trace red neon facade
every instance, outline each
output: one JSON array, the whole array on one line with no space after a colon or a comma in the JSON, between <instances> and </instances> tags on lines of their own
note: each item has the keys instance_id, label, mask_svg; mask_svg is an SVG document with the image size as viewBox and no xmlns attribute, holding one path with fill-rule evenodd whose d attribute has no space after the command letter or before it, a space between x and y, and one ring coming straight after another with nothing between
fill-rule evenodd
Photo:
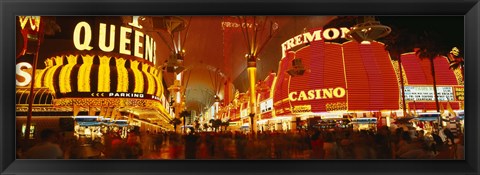
<instances>
[{"instance_id":1,"label":"red neon facade","mask_svg":"<svg viewBox=\"0 0 480 175\"><path fill-rule=\"evenodd\" d=\"M431 67L430 60L426 59L421 59L413 52L401 55L403 67L407 78L406 85L417 86L433 86L433 77L431 71ZM437 87L441 86L454 87L453 91L455 92L455 88L462 87L464 86L458 86L458 82L453 71L449 69L449 65L448 61L446 57L438 57L434 59L435 72L435 76ZM434 101L408 101L407 104L410 109L423 110L437 110L436 105ZM450 101L450 104L453 109L461 109L461 102L456 96L455 98L456 101ZM439 104L443 106L446 110L447 102L441 100Z\"/></svg>"},{"instance_id":2,"label":"red neon facade","mask_svg":"<svg viewBox=\"0 0 480 175\"><path fill-rule=\"evenodd\" d=\"M403 68L404 68L407 79L409 85L433 85L433 78L431 72L431 68L429 59L421 59L414 53L409 53L401 56L402 60ZM434 59L435 74L437 85L447 85L449 86L458 85L457 80L452 70L449 69L449 64L446 57L438 57Z\"/></svg>"},{"instance_id":3,"label":"red neon facade","mask_svg":"<svg viewBox=\"0 0 480 175\"><path fill-rule=\"evenodd\" d=\"M384 45L377 42L373 42L367 45L363 45L355 42L349 42L342 44L330 43L322 41L313 42L296 52L290 51L280 62L278 77L275 84L274 101L274 106L276 115L288 115L294 113L293 108L296 106L311 105L311 113L335 111L335 110L346 111L364 111L399 110L399 89L396 76L388 54L384 49ZM289 93L295 92L337 87L346 89L345 97L337 98L330 98L307 100L299 100L293 101L289 99ZM306 69L304 75L292 77L285 72L291 67L293 58L300 58ZM338 108L327 108L332 104L340 104Z\"/></svg>"},{"instance_id":4,"label":"red neon facade","mask_svg":"<svg viewBox=\"0 0 480 175\"><path fill-rule=\"evenodd\" d=\"M396 76L388 54L384 49L384 45L377 42L373 42L370 44L360 44L356 42L348 42L343 45L343 51L345 59L345 69L347 74L346 78L348 87L348 111L368 111L391 110L395 110L399 108L398 104L399 100L399 89Z\"/></svg>"}]
</instances>

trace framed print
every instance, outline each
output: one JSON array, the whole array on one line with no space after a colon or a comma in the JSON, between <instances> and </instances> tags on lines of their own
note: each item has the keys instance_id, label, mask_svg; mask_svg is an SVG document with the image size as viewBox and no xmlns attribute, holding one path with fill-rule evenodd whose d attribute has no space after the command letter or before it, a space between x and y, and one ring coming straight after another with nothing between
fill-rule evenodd
<instances>
[{"instance_id":1,"label":"framed print","mask_svg":"<svg viewBox=\"0 0 480 175\"><path fill-rule=\"evenodd\" d=\"M458 2L448 0L407 2L357 1L242 1L105 1L95 2L75 1L1 1L2 16L0 73L1 95L1 174L114 174L367 174L478 174L479 167L478 88L479 5L477 0Z\"/></svg>"}]
</instances>

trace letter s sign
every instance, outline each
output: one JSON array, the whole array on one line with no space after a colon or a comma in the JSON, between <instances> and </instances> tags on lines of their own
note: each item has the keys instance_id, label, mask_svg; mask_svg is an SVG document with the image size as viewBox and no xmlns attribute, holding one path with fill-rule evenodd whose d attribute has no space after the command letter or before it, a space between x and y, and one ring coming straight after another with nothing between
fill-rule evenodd
<instances>
[{"instance_id":1,"label":"letter s sign","mask_svg":"<svg viewBox=\"0 0 480 175\"><path fill-rule=\"evenodd\" d=\"M24 81L20 82L17 78L16 83L16 85L19 86L26 86L31 82L32 78L32 76L27 72L21 69L24 68L31 69L32 67L32 65L26 62L21 62L16 65L16 74L19 76L24 78Z\"/></svg>"}]
</instances>

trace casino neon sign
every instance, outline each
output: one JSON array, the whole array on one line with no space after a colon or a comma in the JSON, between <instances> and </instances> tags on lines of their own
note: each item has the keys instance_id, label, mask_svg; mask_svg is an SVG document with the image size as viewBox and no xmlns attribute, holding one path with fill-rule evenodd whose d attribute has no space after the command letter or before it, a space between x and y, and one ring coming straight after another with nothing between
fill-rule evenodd
<instances>
[{"instance_id":1,"label":"casino neon sign","mask_svg":"<svg viewBox=\"0 0 480 175\"><path fill-rule=\"evenodd\" d=\"M298 91L290 92L288 96L290 101L303 101L308 100L327 99L338 98L342 98L344 97L346 93L345 89L341 87L336 87L338 88L318 89L311 90L305 91Z\"/></svg>"}]
</instances>

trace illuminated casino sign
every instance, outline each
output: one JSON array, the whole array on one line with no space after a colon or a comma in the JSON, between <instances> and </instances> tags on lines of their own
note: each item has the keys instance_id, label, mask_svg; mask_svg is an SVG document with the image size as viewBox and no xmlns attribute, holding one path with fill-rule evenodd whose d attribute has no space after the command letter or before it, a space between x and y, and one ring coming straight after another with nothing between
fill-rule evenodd
<instances>
[{"instance_id":1,"label":"illuminated casino sign","mask_svg":"<svg viewBox=\"0 0 480 175\"><path fill-rule=\"evenodd\" d=\"M286 51L287 51L294 47L298 46L302 44L310 43L314 41L327 40L334 40L340 38L345 38L346 34L346 33L350 31L350 29L345 27L340 27L342 28L328 28L324 30L322 29L304 33L296 36L286 41L282 44L281 43L282 51L282 58L286 57L285 56Z\"/></svg>"},{"instance_id":2,"label":"illuminated casino sign","mask_svg":"<svg viewBox=\"0 0 480 175\"><path fill-rule=\"evenodd\" d=\"M328 112L367 111L396 110L400 109L401 93L399 79L397 75L397 62L393 62L383 43L373 41L367 44L363 44L353 41L348 41L341 43L334 43L333 40L344 38L349 28L331 28L323 29L315 28L286 40L281 46L283 55L280 61L276 81L273 85L273 101L276 116L288 116L292 114L303 114ZM430 110L435 110L433 88L433 76L429 73L431 62L424 59L419 59L415 52L402 54L402 66L405 76L405 95L410 107L415 100L417 106ZM459 85L456 77L453 71L449 69L449 63L445 57L439 57L433 60L436 72L436 81L438 85L438 96L440 101L461 101L464 97L463 87ZM288 73L295 71L300 63L304 70L301 75Z\"/></svg>"},{"instance_id":3,"label":"illuminated casino sign","mask_svg":"<svg viewBox=\"0 0 480 175\"><path fill-rule=\"evenodd\" d=\"M433 88L432 86L405 86L405 100L412 101L435 101L434 93ZM454 98L453 91L452 87L438 87L437 85L437 92L438 100L441 101L454 101Z\"/></svg>"},{"instance_id":4,"label":"illuminated casino sign","mask_svg":"<svg viewBox=\"0 0 480 175\"><path fill-rule=\"evenodd\" d=\"M345 95L345 89L340 87L336 87L338 88L320 89L310 90L306 91L292 92L289 93L289 97L290 101L297 101L297 100L301 101L308 100L320 99L335 98L343 98Z\"/></svg>"},{"instance_id":5,"label":"illuminated casino sign","mask_svg":"<svg viewBox=\"0 0 480 175\"><path fill-rule=\"evenodd\" d=\"M52 57L47 57L44 61L45 65L45 69L37 70L35 78L35 87L47 87L56 95L57 99L66 98L74 99L77 98L84 98L92 100L97 99L104 99L127 98L131 100L149 99L157 101L161 101L164 89L162 81L162 71L155 66L156 55L155 50L156 45L153 37L143 33L139 24L135 17L128 27L107 23L114 23L116 20L111 20L104 23L102 18L86 18L74 23L72 37L67 38L69 42L73 41L73 46L65 46L65 51L58 53L54 52ZM18 75L27 77L24 72L16 70ZM16 69L28 68L28 65L21 65ZM20 85L26 82L19 81Z\"/></svg>"},{"instance_id":6,"label":"illuminated casino sign","mask_svg":"<svg viewBox=\"0 0 480 175\"><path fill-rule=\"evenodd\" d=\"M136 57L144 59L154 64L156 63L156 43L152 37L138 30L134 30L130 27L118 26L112 24L108 25L105 23L100 23L99 26L98 31L93 31L91 25L83 20L77 24L74 30L73 37L73 41L75 48L81 51L85 50L90 51L95 47L99 48L102 52L109 52L116 51L121 54L128 55L132 55ZM92 35L98 35L98 41L92 41ZM139 27L137 22L137 26L133 25L131 26ZM115 48L116 45L119 48Z\"/></svg>"},{"instance_id":7,"label":"illuminated casino sign","mask_svg":"<svg viewBox=\"0 0 480 175\"><path fill-rule=\"evenodd\" d=\"M364 111L399 110L400 90L398 80L388 53L384 48L384 44L374 41L369 44L362 44L350 41L340 44L327 41L344 37L347 27L338 29L327 29L323 30L315 29L297 36L284 43L282 47L286 55L280 60L277 79L273 86L273 97L276 116L287 116L293 114L305 114L329 112ZM305 70L304 74L295 76L286 73L293 68L292 64L294 59L300 60ZM302 48L294 51L290 49L301 44Z\"/></svg>"}]
</instances>

